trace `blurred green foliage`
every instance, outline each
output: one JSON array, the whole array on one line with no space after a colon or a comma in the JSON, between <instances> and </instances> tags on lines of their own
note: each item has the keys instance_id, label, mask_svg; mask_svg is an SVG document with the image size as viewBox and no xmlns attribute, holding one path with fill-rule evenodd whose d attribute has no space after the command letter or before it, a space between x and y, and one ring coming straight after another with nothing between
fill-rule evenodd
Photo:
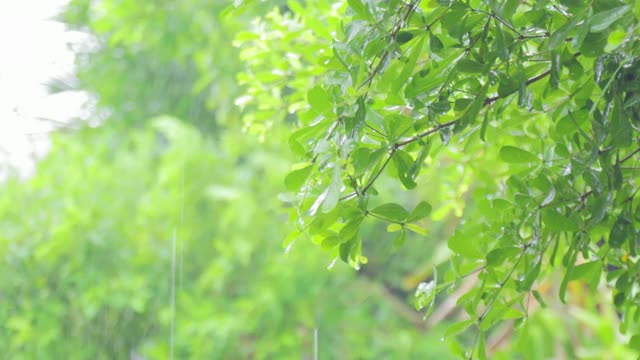
<instances>
[{"instance_id":1,"label":"blurred green foliage","mask_svg":"<svg viewBox=\"0 0 640 360\"><path fill-rule=\"evenodd\" d=\"M122 123L127 126L144 124L150 117L164 114L175 116L210 134L215 132L216 124L234 121L238 115L233 109L233 100L238 91L234 76L241 64L237 62L237 50L230 45L234 35L239 30L241 18L221 21L219 14L227 5L223 1L209 0L158 2L106 1L72 0L60 17L70 28L86 32L91 35L91 41L78 49L77 57L78 69L76 74L81 89L90 91L97 96L98 107L107 111L110 120Z\"/></svg>"},{"instance_id":2,"label":"blurred green foliage","mask_svg":"<svg viewBox=\"0 0 640 360\"><path fill-rule=\"evenodd\" d=\"M281 174L289 167L278 145L262 145L258 151L253 137L235 134L213 143L196 130L172 118L162 116L143 128L124 134L106 126L97 130L87 128L72 135L56 134L53 152L39 164L38 173L24 184L14 180L6 184L0 198L2 236L0 244L4 259L0 290L4 299L0 308L2 323L0 346L10 359L125 359L135 352L156 359L168 358L170 332L173 237L176 233L176 253L175 358L287 358L312 354L314 329L318 328L320 352L326 358L378 358L393 354L404 358L445 355L438 347L437 332L427 336L394 312L393 304L382 297L380 287L342 267L328 273L325 258L312 248L303 245L285 257L281 247L285 218L275 194L281 186Z\"/></svg>"}]
</instances>

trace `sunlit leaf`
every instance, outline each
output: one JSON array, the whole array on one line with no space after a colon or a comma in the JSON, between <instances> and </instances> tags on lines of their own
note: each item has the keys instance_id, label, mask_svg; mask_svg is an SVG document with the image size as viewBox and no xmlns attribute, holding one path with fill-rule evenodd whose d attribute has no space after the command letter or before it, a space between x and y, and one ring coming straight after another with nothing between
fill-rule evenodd
<instances>
[{"instance_id":1,"label":"sunlit leaf","mask_svg":"<svg viewBox=\"0 0 640 360\"><path fill-rule=\"evenodd\" d=\"M307 179L313 168L312 164L307 166L296 170L289 173L285 178L285 185L287 189L291 191L298 191Z\"/></svg>"},{"instance_id":2,"label":"sunlit leaf","mask_svg":"<svg viewBox=\"0 0 640 360\"><path fill-rule=\"evenodd\" d=\"M525 150L512 146L503 146L500 150L500 158L504 161L508 163L524 163L533 162L538 160L536 156L529 152Z\"/></svg>"},{"instance_id":3,"label":"sunlit leaf","mask_svg":"<svg viewBox=\"0 0 640 360\"><path fill-rule=\"evenodd\" d=\"M405 208L398 204L394 203L388 203L379 206L370 211L371 213L391 221L401 222L405 220L409 214L405 209Z\"/></svg>"},{"instance_id":4,"label":"sunlit leaf","mask_svg":"<svg viewBox=\"0 0 640 360\"><path fill-rule=\"evenodd\" d=\"M408 222L412 222L420 220L428 216L431 212L432 208L430 204L424 201L421 201L411 212L408 216L406 220Z\"/></svg>"},{"instance_id":5,"label":"sunlit leaf","mask_svg":"<svg viewBox=\"0 0 640 360\"><path fill-rule=\"evenodd\" d=\"M406 232L403 228L396 236L394 239L393 244L395 249L399 249L400 248L404 245L406 238Z\"/></svg>"},{"instance_id":6,"label":"sunlit leaf","mask_svg":"<svg viewBox=\"0 0 640 360\"><path fill-rule=\"evenodd\" d=\"M595 14L590 20L591 26L590 30L593 32L600 32L605 30L610 27L613 23L621 18L628 13L631 8L630 4L618 7Z\"/></svg>"}]
</instances>

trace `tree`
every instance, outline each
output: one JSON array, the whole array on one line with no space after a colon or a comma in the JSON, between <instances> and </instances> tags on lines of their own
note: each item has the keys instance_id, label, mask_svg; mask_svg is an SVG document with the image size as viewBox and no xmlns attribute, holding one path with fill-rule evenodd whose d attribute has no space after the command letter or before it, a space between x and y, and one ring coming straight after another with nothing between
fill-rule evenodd
<instances>
[{"instance_id":1,"label":"tree","mask_svg":"<svg viewBox=\"0 0 640 360\"><path fill-rule=\"evenodd\" d=\"M248 87L240 103L246 106L250 124L255 123L255 112L281 116L300 127L289 136L290 148L301 160L285 178L287 189L296 195L296 205L290 216L297 228L288 239L307 238L358 270L369 261L362 248L376 239L359 234L364 222L383 222L396 236L393 244L400 248L409 232L424 233L433 223L426 219L458 210L459 223L447 240L451 266L445 274L432 277L417 287L416 304L430 313L435 296L446 289L457 289L465 277L477 277L477 284L457 301L468 317L449 328L450 336L471 328L470 357L485 358L485 337L498 322L509 319L527 320L531 297L544 304L539 286L561 268L558 295L562 302L571 300L567 290L575 283L610 292L610 301L621 313L621 330L631 336L630 347L640 350L640 301L637 276L640 209L637 198L640 109L640 40L638 29L640 2L616 0L596 1L405 1L351 0L334 5L326 1L306 2L291 0L286 11L270 12L253 32L239 34L236 40L249 67L240 78ZM401 203L380 201L388 178L409 190L420 188L430 176L460 180L439 185L446 195L433 193L408 208Z\"/></svg>"},{"instance_id":2,"label":"tree","mask_svg":"<svg viewBox=\"0 0 640 360\"><path fill-rule=\"evenodd\" d=\"M230 39L244 18L218 23L220 1L185 0L150 4L137 1L91 1L73 0L63 17L74 27L86 30L96 42L91 50L78 53L78 87L98 98L97 113L103 115L100 127L79 122L76 130L53 133L51 153L39 162L34 176L26 180L11 179L0 185L0 250L3 270L0 274L0 345L3 357L14 359L166 359L170 357L200 359L309 357L314 351L314 330L318 329L319 356L331 358L449 358L440 341L442 327L425 332L417 317L392 295L405 290L387 289L386 282L404 278L407 260L383 262L384 275L372 265L366 277L349 271L346 266L327 272L322 251L302 243L284 257L280 243L285 234L286 213L277 194L284 191L281 176L289 167L291 157L281 136L288 128L273 128L261 143L241 130L238 111L232 105L238 89L233 80L240 66ZM176 26L161 21L169 17ZM210 35L201 26L215 29ZM172 308L172 284L176 293ZM412 250L410 237L405 251Z\"/></svg>"}]
</instances>

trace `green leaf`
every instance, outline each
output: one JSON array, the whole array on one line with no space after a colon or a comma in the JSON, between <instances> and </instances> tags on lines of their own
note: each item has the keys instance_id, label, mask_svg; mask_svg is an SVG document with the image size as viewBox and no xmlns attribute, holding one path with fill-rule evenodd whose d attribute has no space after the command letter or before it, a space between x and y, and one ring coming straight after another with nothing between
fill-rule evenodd
<instances>
[{"instance_id":1,"label":"green leaf","mask_svg":"<svg viewBox=\"0 0 640 360\"><path fill-rule=\"evenodd\" d=\"M322 212L327 213L334 209L337 204L339 199L342 180L341 177L341 171L339 166L335 166L331 182L327 188L318 196L309 210L309 215L313 216L316 214L318 209L322 206Z\"/></svg>"},{"instance_id":2,"label":"green leaf","mask_svg":"<svg viewBox=\"0 0 640 360\"><path fill-rule=\"evenodd\" d=\"M371 149L364 147L359 147L350 154L349 157L354 169L354 173L353 175L357 177L363 174L375 164L371 160Z\"/></svg>"},{"instance_id":3,"label":"green leaf","mask_svg":"<svg viewBox=\"0 0 640 360\"><path fill-rule=\"evenodd\" d=\"M414 222L422 219L428 216L431 212L432 208L430 204L424 201L421 201L411 212L408 217L407 216L406 222Z\"/></svg>"},{"instance_id":4,"label":"green leaf","mask_svg":"<svg viewBox=\"0 0 640 360\"><path fill-rule=\"evenodd\" d=\"M445 115L451 108L451 105L449 101L448 101L445 96L438 101L432 104L429 108L437 114Z\"/></svg>"},{"instance_id":5,"label":"green leaf","mask_svg":"<svg viewBox=\"0 0 640 360\"><path fill-rule=\"evenodd\" d=\"M467 98L459 98L455 100L454 109L456 111L462 111L466 109L473 103L473 99Z\"/></svg>"},{"instance_id":6,"label":"green leaf","mask_svg":"<svg viewBox=\"0 0 640 360\"><path fill-rule=\"evenodd\" d=\"M398 204L394 203L388 203L381 205L370 211L372 213L385 219L396 222L403 222L407 218L408 214L404 207Z\"/></svg>"},{"instance_id":7,"label":"green leaf","mask_svg":"<svg viewBox=\"0 0 640 360\"><path fill-rule=\"evenodd\" d=\"M298 191L302 186L309 176L313 168L313 165L308 165L308 166L295 170L294 170L287 175L284 180L285 186L289 191Z\"/></svg>"},{"instance_id":8,"label":"green leaf","mask_svg":"<svg viewBox=\"0 0 640 360\"><path fill-rule=\"evenodd\" d=\"M621 213L617 218L615 223L611 229L609 236L609 245L613 248L620 248L627 238L633 236L633 232L631 230L631 226L632 222L626 217L624 213Z\"/></svg>"},{"instance_id":9,"label":"green leaf","mask_svg":"<svg viewBox=\"0 0 640 360\"><path fill-rule=\"evenodd\" d=\"M575 36L574 37L571 42L572 47L576 49L579 49L582 45L589 31L591 24L591 20L592 19L588 18L582 24L578 25Z\"/></svg>"},{"instance_id":10,"label":"green leaf","mask_svg":"<svg viewBox=\"0 0 640 360\"><path fill-rule=\"evenodd\" d=\"M547 306L543 299L541 294L537 290L533 290L532 292L534 296L538 302L541 306L542 308L546 308Z\"/></svg>"},{"instance_id":11,"label":"green leaf","mask_svg":"<svg viewBox=\"0 0 640 360\"><path fill-rule=\"evenodd\" d=\"M495 29L496 27L496 40L495 44L498 55L501 60L508 63L509 57L509 51L508 47L506 43L506 38L504 32L500 23L496 22Z\"/></svg>"},{"instance_id":12,"label":"green leaf","mask_svg":"<svg viewBox=\"0 0 640 360\"><path fill-rule=\"evenodd\" d=\"M360 96L357 101L357 110L354 116L349 116L344 118L345 129L347 133L353 137L357 137L359 135L365 124L366 110L366 106L364 97Z\"/></svg>"},{"instance_id":13,"label":"green leaf","mask_svg":"<svg viewBox=\"0 0 640 360\"><path fill-rule=\"evenodd\" d=\"M555 187L551 186L551 187L548 193L540 205L542 207L544 207L550 204L554 200L556 193Z\"/></svg>"},{"instance_id":14,"label":"green leaf","mask_svg":"<svg viewBox=\"0 0 640 360\"><path fill-rule=\"evenodd\" d=\"M415 69L418 58L422 51L423 46L425 41L424 35L411 49L411 53L407 62L404 66L401 72L397 78L391 85L391 92L394 93L398 92L407 82L409 78L413 73Z\"/></svg>"},{"instance_id":15,"label":"green leaf","mask_svg":"<svg viewBox=\"0 0 640 360\"><path fill-rule=\"evenodd\" d=\"M409 224L405 224L405 227L413 232L422 236L426 236L427 234L427 229L421 226L416 223L407 223Z\"/></svg>"},{"instance_id":16,"label":"green leaf","mask_svg":"<svg viewBox=\"0 0 640 360\"><path fill-rule=\"evenodd\" d=\"M349 260L351 256L352 252L357 253L357 249L358 245L361 242L356 238L352 238L352 239L346 242L340 243L339 252L340 257L342 261L348 264L349 264Z\"/></svg>"},{"instance_id":17,"label":"green leaf","mask_svg":"<svg viewBox=\"0 0 640 360\"><path fill-rule=\"evenodd\" d=\"M541 261L538 261L535 266L527 271L527 272L524 279L520 282L519 286L519 290L522 291L526 291L530 290L533 284L537 279L539 275L541 268Z\"/></svg>"},{"instance_id":18,"label":"green leaf","mask_svg":"<svg viewBox=\"0 0 640 360\"><path fill-rule=\"evenodd\" d=\"M404 245L406 238L406 230L403 228L396 236L394 239L393 244L395 250L396 248L396 250L400 248Z\"/></svg>"},{"instance_id":19,"label":"green leaf","mask_svg":"<svg viewBox=\"0 0 640 360\"><path fill-rule=\"evenodd\" d=\"M414 189L417 185L413 179L414 159L407 152L402 150L397 150L393 158L393 163L397 170L398 177L403 185L408 189Z\"/></svg>"},{"instance_id":20,"label":"green leaf","mask_svg":"<svg viewBox=\"0 0 640 360\"><path fill-rule=\"evenodd\" d=\"M386 154L388 154L388 149L383 148L372 151L369 152L369 156L366 160L364 154L358 154L358 157L353 160L358 162L356 168L356 164L354 164L355 171L354 176L359 176L365 173L370 170L379 163ZM355 151L360 151L365 152L364 150L360 150L360 148Z\"/></svg>"},{"instance_id":21,"label":"green leaf","mask_svg":"<svg viewBox=\"0 0 640 360\"><path fill-rule=\"evenodd\" d=\"M488 67L484 65L472 60L466 59L462 59L458 62L457 67L457 69L462 72L467 73L482 73L486 71Z\"/></svg>"},{"instance_id":22,"label":"green leaf","mask_svg":"<svg viewBox=\"0 0 640 360\"><path fill-rule=\"evenodd\" d=\"M628 5L624 5L619 7L598 13L593 16L590 21L591 25L590 32L596 33L601 32L609 28L613 23L621 18L626 14L630 12L632 6Z\"/></svg>"},{"instance_id":23,"label":"green leaf","mask_svg":"<svg viewBox=\"0 0 640 360\"><path fill-rule=\"evenodd\" d=\"M346 223L344 227L340 231L338 236L341 242L346 242L357 236L360 229L360 225L364 219L364 215L358 215Z\"/></svg>"},{"instance_id":24,"label":"green leaf","mask_svg":"<svg viewBox=\"0 0 640 360\"><path fill-rule=\"evenodd\" d=\"M396 232L401 230L405 227L401 224L395 223L390 223L387 227L387 232Z\"/></svg>"},{"instance_id":25,"label":"green leaf","mask_svg":"<svg viewBox=\"0 0 640 360\"><path fill-rule=\"evenodd\" d=\"M477 333L478 339L478 346L477 351L478 359L482 360L486 360L487 358L485 340L485 334L484 330L480 329L478 335Z\"/></svg>"},{"instance_id":26,"label":"green leaf","mask_svg":"<svg viewBox=\"0 0 640 360\"><path fill-rule=\"evenodd\" d=\"M319 84L309 90L307 94L307 98L309 103L311 107L319 112L324 112L332 108L331 100L329 95Z\"/></svg>"},{"instance_id":27,"label":"green leaf","mask_svg":"<svg viewBox=\"0 0 640 360\"><path fill-rule=\"evenodd\" d=\"M551 36L549 40L548 50L553 50L563 44L575 26L575 21L569 21L556 30Z\"/></svg>"},{"instance_id":28,"label":"green leaf","mask_svg":"<svg viewBox=\"0 0 640 360\"><path fill-rule=\"evenodd\" d=\"M490 113L487 111L484 116L483 119L481 126L480 137L480 138L484 143L486 140L486 131L489 121L489 116Z\"/></svg>"},{"instance_id":29,"label":"green leaf","mask_svg":"<svg viewBox=\"0 0 640 360\"><path fill-rule=\"evenodd\" d=\"M326 237L323 241L322 240L321 246L323 250L330 250L340 244L340 240L338 236L334 235Z\"/></svg>"},{"instance_id":30,"label":"green leaf","mask_svg":"<svg viewBox=\"0 0 640 360\"><path fill-rule=\"evenodd\" d=\"M408 31L400 31L397 35L396 40L400 46L408 42L414 38L414 34L412 32Z\"/></svg>"},{"instance_id":31,"label":"green leaf","mask_svg":"<svg viewBox=\"0 0 640 360\"><path fill-rule=\"evenodd\" d=\"M640 351L640 334L634 334L629 341L629 342L628 346L632 349L636 351Z\"/></svg>"},{"instance_id":32,"label":"green leaf","mask_svg":"<svg viewBox=\"0 0 640 360\"><path fill-rule=\"evenodd\" d=\"M462 332L465 330L475 322L475 319L467 319L469 320L459 321L461 322L456 322L449 326L445 331L443 335L444 339Z\"/></svg>"},{"instance_id":33,"label":"green leaf","mask_svg":"<svg viewBox=\"0 0 640 360\"><path fill-rule=\"evenodd\" d=\"M421 94L429 94L441 87L449 75L452 68L457 62L460 57L465 54L462 52L455 52L441 61L439 67L433 69L425 76L414 76L412 82L405 88L405 95L408 97L415 97Z\"/></svg>"},{"instance_id":34,"label":"green leaf","mask_svg":"<svg viewBox=\"0 0 640 360\"><path fill-rule=\"evenodd\" d=\"M508 163L525 163L537 161L538 159L536 156L529 152L513 146L503 146L500 150L499 157L504 161Z\"/></svg>"},{"instance_id":35,"label":"green leaf","mask_svg":"<svg viewBox=\"0 0 640 360\"><path fill-rule=\"evenodd\" d=\"M435 52L436 53L440 52L443 48L444 47L442 43L438 37L432 32L429 32L429 44L431 52Z\"/></svg>"},{"instance_id":36,"label":"green leaf","mask_svg":"<svg viewBox=\"0 0 640 360\"><path fill-rule=\"evenodd\" d=\"M576 259L580 249L569 248L568 252L564 255L562 262L566 266L566 270L561 283L559 290L559 297L562 303L566 303L566 293L567 287L571 277L571 275L575 266ZM555 241L557 245L560 241Z\"/></svg>"},{"instance_id":37,"label":"green leaf","mask_svg":"<svg viewBox=\"0 0 640 360\"><path fill-rule=\"evenodd\" d=\"M433 270L433 280L426 282L421 282L417 287L414 300L414 304L417 311L426 308L424 319L426 320L432 311L435 300L435 296L437 292L437 270L435 267Z\"/></svg>"},{"instance_id":38,"label":"green leaf","mask_svg":"<svg viewBox=\"0 0 640 360\"><path fill-rule=\"evenodd\" d=\"M542 210L542 220L547 229L553 231L557 232L561 232L565 231L572 232L579 230L579 224L575 220L568 217L551 208L546 208Z\"/></svg>"},{"instance_id":39,"label":"green leaf","mask_svg":"<svg viewBox=\"0 0 640 360\"><path fill-rule=\"evenodd\" d=\"M587 14L587 9L585 8L578 14L569 18L569 20L552 34L549 40L548 50L553 50L562 44L568 39L571 32L575 29L577 24L584 19Z\"/></svg>"},{"instance_id":40,"label":"green leaf","mask_svg":"<svg viewBox=\"0 0 640 360\"><path fill-rule=\"evenodd\" d=\"M484 257L482 253L477 248L477 243L481 234L480 229L475 228L471 229L458 230L454 235L449 238L447 243L450 250L459 255L465 258L472 259L483 259Z\"/></svg>"},{"instance_id":41,"label":"green leaf","mask_svg":"<svg viewBox=\"0 0 640 360\"><path fill-rule=\"evenodd\" d=\"M610 132L611 144L618 147L626 147L632 144L633 136L633 129L628 118L620 110L620 104L616 103L611 111L610 116Z\"/></svg>"},{"instance_id":42,"label":"green leaf","mask_svg":"<svg viewBox=\"0 0 640 360\"><path fill-rule=\"evenodd\" d=\"M324 213L331 211L335 208L339 200L342 185L341 170L341 166L335 166L334 169L332 180L327 190L328 192L323 204L322 205L322 209Z\"/></svg>"},{"instance_id":43,"label":"green leaf","mask_svg":"<svg viewBox=\"0 0 640 360\"><path fill-rule=\"evenodd\" d=\"M551 66L549 79L549 83L552 89L557 89L558 87L561 71L561 67L560 54L557 50L551 53Z\"/></svg>"},{"instance_id":44,"label":"green leaf","mask_svg":"<svg viewBox=\"0 0 640 360\"><path fill-rule=\"evenodd\" d=\"M522 318L526 316L526 314L520 310L514 309L514 305L522 299L522 295L515 297L505 303L499 302L495 302L488 312L482 323L480 325L480 329L487 330L491 327L498 321L510 319L515 319Z\"/></svg>"},{"instance_id":45,"label":"green leaf","mask_svg":"<svg viewBox=\"0 0 640 360\"><path fill-rule=\"evenodd\" d=\"M604 49L608 42L608 37L606 32L600 33L589 32L586 36L580 48L581 53L586 57L596 57L604 53Z\"/></svg>"},{"instance_id":46,"label":"green leaf","mask_svg":"<svg viewBox=\"0 0 640 360\"><path fill-rule=\"evenodd\" d=\"M520 0L504 0L498 9L499 11L499 15L505 20L509 22L510 22L512 17L515 13L518 7L522 1Z\"/></svg>"},{"instance_id":47,"label":"green leaf","mask_svg":"<svg viewBox=\"0 0 640 360\"><path fill-rule=\"evenodd\" d=\"M609 201L606 196L591 196L588 200L588 208L591 214L589 221L589 226L595 225L601 222L604 218L606 214L609 207Z\"/></svg>"},{"instance_id":48,"label":"green leaf","mask_svg":"<svg viewBox=\"0 0 640 360\"><path fill-rule=\"evenodd\" d=\"M569 113L558 121L556 125L556 131L558 135L567 136L573 135L577 131L582 130L583 132L586 124L587 126L589 117L588 111L584 109L580 109L580 110L574 113Z\"/></svg>"},{"instance_id":49,"label":"green leaf","mask_svg":"<svg viewBox=\"0 0 640 360\"><path fill-rule=\"evenodd\" d=\"M456 124L456 129L460 129L470 125L475 121L478 115L484 104L486 97L487 88L487 84L485 84L477 95L473 102L466 111L458 124Z\"/></svg>"},{"instance_id":50,"label":"green leaf","mask_svg":"<svg viewBox=\"0 0 640 360\"><path fill-rule=\"evenodd\" d=\"M516 261L515 259L522 251L522 249L515 247L504 247L502 248L498 248L491 251L487 254L486 258L488 266L498 266L502 265L505 261L510 260Z\"/></svg>"},{"instance_id":51,"label":"green leaf","mask_svg":"<svg viewBox=\"0 0 640 360\"><path fill-rule=\"evenodd\" d=\"M621 189L623 182L623 177L621 165L619 158L619 155L616 155L616 161L613 167L613 181L614 189L619 190Z\"/></svg>"},{"instance_id":52,"label":"green leaf","mask_svg":"<svg viewBox=\"0 0 640 360\"><path fill-rule=\"evenodd\" d=\"M348 5L349 5L360 18L365 19L370 19L371 17L367 8L363 3L361 0L347 0Z\"/></svg>"},{"instance_id":53,"label":"green leaf","mask_svg":"<svg viewBox=\"0 0 640 360\"><path fill-rule=\"evenodd\" d=\"M575 280L585 280L593 291L600 281L603 264L601 260L597 260L590 262L584 263L574 267L570 277L570 281Z\"/></svg>"},{"instance_id":54,"label":"green leaf","mask_svg":"<svg viewBox=\"0 0 640 360\"><path fill-rule=\"evenodd\" d=\"M499 79L498 90L498 94L502 99L513 93L519 90L520 84L519 78L523 77L523 74L517 73L513 76L500 76Z\"/></svg>"},{"instance_id":55,"label":"green leaf","mask_svg":"<svg viewBox=\"0 0 640 360\"><path fill-rule=\"evenodd\" d=\"M386 134L390 141L393 141L404 135L408 130L412 129L413 125L413 119L407 116L402 115L398 114L390 114L384 118L383 123Z\"/></svg>"},{"instance_id":56,"label":"green leaf","mask_svg":"<svg viewBox=\"0 0 640 360\"><path fill-rule=\"evenodd\" d=\"M414 163L408 174L407 174L410 179L414 179L419 173L429 153L431 146L431 141L426 144L422 145Z\"/></svg>"}]
</instances>

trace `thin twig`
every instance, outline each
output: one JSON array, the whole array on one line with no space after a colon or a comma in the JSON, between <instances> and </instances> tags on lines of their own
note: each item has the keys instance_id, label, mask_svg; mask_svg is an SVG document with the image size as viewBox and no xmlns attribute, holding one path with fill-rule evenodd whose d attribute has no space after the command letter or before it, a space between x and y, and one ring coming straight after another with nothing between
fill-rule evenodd
<instances>
[{"instance_id":1,"label":"thin twig","mask_svg":"<svg viewBox=\"0 0 640 360\"><path fill-rule=\"evenodd\" d=\"M421 0L417 0L415 4L411 3L405 5L407 8L401 20L394 24L393 29L391 35L391 42L392 44L396 42L398 34L402 28L403 25L407 20L411 13ZM374 69L368 76L367 79L358 87L361 88L366 85L370 85L374 78L381 70L383 65L390 53L389 49L386 49L381 55L376 67Z\"/></svg>"},{"instance_id":2,"label":"thin twig","mask_svg":"<svg viewBox=\"0 0 640 360\"><path fill-rule=\"evenodd\" d=\"M459 120L452 120L452 121L439 125L425 131L410 138L406 140L401 141L395 144L394 148L401 148L411 143L421 139L438 131L444 128L450 127L456 124Z\"/></svg>"},{"instance_id":3,"label":"thin twig","mask_svg":"<svg viewBox=\"0 0 640 360\"><path fill-rule=\"evenodd\" d=\"M360 194L365 195L369 188L370 188L386 167L390 161L397 150L397 148L393 147L390 152L387 158L381 167L362 190Z\"/></svg>"},{"instance_id":4,"label":"thin twig","mask_svg":"<svg viewBox=\"0 0 640 360\"><path fill-rule=\"evenodd\" d=\"M637 153L640 152L640 146L633 151L622 159L620 161L621 164L627 161L631 158Z\"/></svg>"},{"instance_id":5,"label":"thin twig","mask_svg":"<svg viewBox=\"0 0 640 360\"><path fill-rule=\"evenodd\" d=\"M534 77L527 80L526 83L527 86L532 84L544 78L550 74L552 72L549 70L546 71ZM500 99L501 98L500 94L492 97L486 98L484 102L484 106L490 105Z\"/></svg>"}]
</instances>

